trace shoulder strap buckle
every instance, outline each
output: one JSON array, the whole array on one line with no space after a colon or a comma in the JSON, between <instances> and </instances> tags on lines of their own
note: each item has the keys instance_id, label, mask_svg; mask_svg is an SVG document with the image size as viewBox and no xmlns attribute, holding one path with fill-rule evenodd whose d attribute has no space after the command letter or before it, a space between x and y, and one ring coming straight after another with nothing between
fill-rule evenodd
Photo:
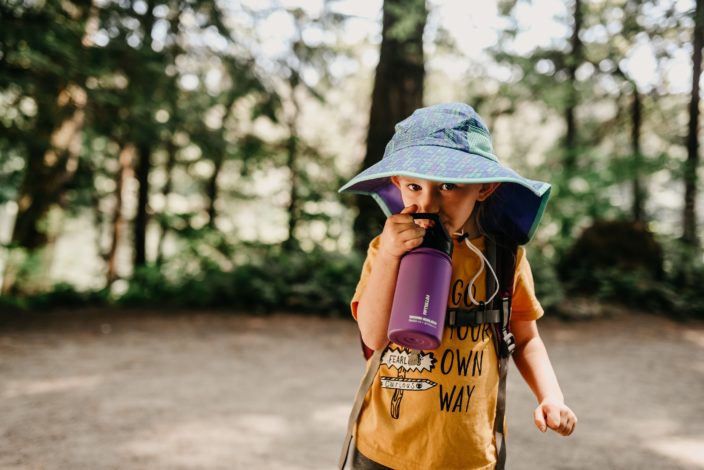
<instances>
[{"instance_id":1,"label":"shoulder strap buckle","mask_svg":"<svg viewBox=\"0 0 704 470\"><path fill-rule=\"evenodd\" d=\"M509 357L515 350L515 337L510 331L511 303L511 298L508 294L502 297L500 305L501 311L501 324L499 325L501 337L501 341L499 341L499 355L503 358Z\"/></svg>"},{"instance_id":2,"label":"shoulder strap buckle","mask_svg":"<svg viewBox=\"0 0 704 470\"><path fill-rule=\"evenodd\" d=\"M486 308L475 307L471 309L447 309L446 325L451 327L460 326L475 326L484 322L485 315L484 314Z\"/></svg>"},{"instance_id":3,"label":"shoulder strap buckle","mask_svg":"<svg viewBox=\"0 0 704 470\"><path fill-rule=\"evenodd\" d=\"M515 350L516 346L515 339L514 335L505 329L502 329L502 341L500 341L500 349L499 353L502 358L507 358L512 355Z\"/></svg>"},{"instance_id":4,"label":"shoulder strap buckle","mask_svg":"<svg viewBox=\"0 0 704 470\"><path fill-rule=\"evenodd\" d=\"M448 326L453 327L457 324L457 310L455 309L451 309L447 311L447 317L446 322Z\"/></svg>"},{"instance_id":5,"label":"shoulder strap buckle","mask_svg":"<svg viewBox=\"0 0 704 470\"><path fill-rule=\"evenodd\" d=\"M512 305L511 297L507 295L502 298L501 302L502 326L507 327L510 321L511 311L511 303Z\"/></svg>"}]
</instances>

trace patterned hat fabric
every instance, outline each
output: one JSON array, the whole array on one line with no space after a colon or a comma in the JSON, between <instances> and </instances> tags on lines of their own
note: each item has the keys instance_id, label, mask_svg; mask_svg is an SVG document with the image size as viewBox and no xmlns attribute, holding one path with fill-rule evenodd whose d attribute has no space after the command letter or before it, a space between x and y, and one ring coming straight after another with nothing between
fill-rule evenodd
<instances>
[{"instance_id":1,"label":"patterned hat fabric","mask_svg":"<svg viewBox=\"0 0 704 470\"><path fill-rule=\"evenodd\" d=\"M525 244L532 238L546 207L551 188L548 183L526 179L501 164L494 153L489 131L473 107L462 103L449 103L418 109L412 115L396 125L394 136L386 147L382 160L358 174L338 191L369 195L373 197L387 216L401 211L403 207L400 190L390 181L390 176L404 176L448 183L478 183L501 182L500 186L484 203L487 207L483 212L482 227L489 233L508 237L519 244Z\"/></svg>"}]
</instances>

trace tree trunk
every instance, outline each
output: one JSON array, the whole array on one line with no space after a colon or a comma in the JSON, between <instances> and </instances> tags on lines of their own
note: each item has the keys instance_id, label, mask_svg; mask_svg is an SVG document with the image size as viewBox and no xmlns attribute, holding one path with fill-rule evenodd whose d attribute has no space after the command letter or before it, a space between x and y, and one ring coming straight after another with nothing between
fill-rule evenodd
<instances>
[{"instance_id":1,"label":"tree trunk","mask_svg":"<svg viewBox=\"0 0 704 470\"><path fill-rule=\"evenodd\" d=\"M288 238L284 245L288 249L295 249L298 245L295 233L298 222L298 177L297 168L298 138L295 123L289 124L289 136L287 142L287 165L290 171L290 197L287 209L288 215Z\"/></svg>"},{"instance_id":2,"label":"tree trunk","mask_svg":"<svg viewBox=\"0 0 704 470\"><path fill-rule=\"evenodd\" d=\"M574 20L574 24L571 39L571 52L567 59L569 81L568 86L567 103L565 113L566 128L565 145L565 166L569 176L571 176L577 163L577 129L575 115L578 104L578 99L576 87L576 72L582 61L582 55L583 45L579 36L581 31L583 14L582 13L581 0L575 0L573 16Z\"/></svg>"},{"instance_id":3,"label":"tree trunk","mask_svg":"<svg viewBox=\"0 0 704 470\"><path fill-rule=\"evenodd\" d=\"M207 195L209 203L208 206L208 212L209 220L208 225L212 230L216 229L215 222L217 212L215 207L218 195L218 186L217 181L224 162L224 154L220 154L213 157L214 169L213 173L208 182L207 189Z\"/></svg>"},{"instance_id":4,"label":"tree trunk","mask_svg":"<svg viewBox=\"0 0 704 470\"><path fill-rule=\"evenodd\" d=\"M148 223L149 197L149 176L151 169L152 145L157 138L152 118L153 114L153 107L154 95L160 85L158 81L160 76L153 70L137 67L133 81L141 90L141 98L145 106L136 115L140 126L131 129L137 151L136 176L139 184L137 210L134 222L134 268L139 268L145 266L147 261L146 250L146 234ZM152 33L156 19L154 12L156 5L155 0L147 0L147 9L141 20L144 37L141 46L141 53L147 56L152 54L153 39Z\"/></svg>"},{"instance_id":5,"label":"tree trunk","mask_svg":"<svg viewBox=\"0 0 704 470\"><path fill-rule=\"evenodd\" d=\"M290 101L292 109L287 119L288 134L289 134L286 144L287 160L287 166L290 172L289 181L289 203L287 208L288 218L288 237L284 244L284 248L288 250L293 250L298 249L299 245L295 232L299 221L299 184L298 165L299 139L298 126L301 113L301 107L296 94L298 88L301 82L300 73L298 69L293 68L290 70L289 85Z\"/></svg>"},{"instance_id":6,"label":"tree trunk","mask_svg":"<svg viewBox=\"0 0 704 470\"><path fill-rule=\"evenodd\" d=\"M149 175L151 167L151 145L144 143L137 145L138 160L136 168L136 175L139 185L137 211L134 223L134 264L135 268L146 266L146 232L148 220Z\"/></svg>"},{"instance_id":7,"label":"tree trunk","mask_svg":"<svg viewBox=\"0 0 704 470\"><path fill-rule=\"evenodd\" d=\"M59 92L55 109L55 116L60 115L73 107L74 111L47 134L48 138L42 143L41 132L38 138L39 142L34 144L30 143L30 151L18 200L18 211L12 235L13 244L31 250L42 247L46 243L48 234L41 229L41 221L52 205L57 204L74 175L78 166L78 160L81 148L81 132L85 117L86 93L79 87L71 85Z\"/></svg>"},{"instance_id":8,"label":"tree trunk","mask_svg":"<svg viewBox=\"0 0 704 470\"><path fill-rule=\"evenodd\" d=\"M29 250L29 257L34 251L47 271L49 267L46 263L51 259L47 254L52 253L54 247L48 246L56 239L57 233L52 233L60 224L49 223L48 216L51 209L59 205L67 187L73 178L78 167L78 161L81 148L81 133L85 118L86 93L81 87L70 85L58 92L57 102L48 107L47 112L57 116L68 113L68 118L56 124L54 128L44 132L39 128L35 140L28 143L28 152L25 171L17 202L18 208L11 239L11 246ZM25 255L9 253L4 272L1 293L8 293L14 290L18 270L25 259ZM38 290L34 287L46 287L47 279L38 275L37 279L24 281L38 286L22 286L27 290ZM37 252L43 248L45 253L41 255Z\"/></svg>"},{"instance_id":9,"label":"tree trunk","mask_svg":"<svg viewBox=\"0 0 704 470\"><path fill-rule=\"evenodd\" d=\"M176 162L176 146L173 141L173 137L172 135L167 144L167 159L165 171L166 175L166 180L162 192L164 203L164 213L160 219L160 233L157 251L157 257L156 264L160 266L163 262L163 246L169 227L167 220L163 215L165 214L169 215L169 196L172 190L172 172Z\"/></svg>"},{"instance_id":10,"label":"tree trunk","mask_svg":"<svg viewBox=\"0 0 704 470\"><path fill-rule=\"evenodd\" d=\"M702 47L704 43L704 0L697 0L695 12L695 25L693 41L692 68L692 87L689 111L690 116L686 143L687 151L687 157L684 176L685 189L683 223L683 241L689 246L698 246L696 211L697 181L697 173L699 161L698 149L699 113L700 90L699 85L702 63Z\"/></svg>"},{"instance_id":11,"label":"tree trunk","mask_svg":"<svg viewBox=\"0 0 704 470\"><path fill-rule=\"evenodd\" d=\"M117 251L122 239L122 235L124 226L123 209L123 194L125 182L130 175L132 168L132 163L134 152L134 147L128 144L122 147L119 156L119 167L116 179L115 199L115 205L112 220L112 239L110 248L107 257L107 265L106 284L108 288L119 276L117 272Z\"/></svg>"},{"instance_id":12,"label":"tree trunk","mask_svg":"<svg viewBox=\"0 0 704 470\"><path fill-rule=\"evenodd\" d=\"M37 103L43 117L38 123L34 139L27 144L27 153L26 168L18 199L18 210L11 239L13 244L31 250L41 248L47 241L48 234L41 228L42 222L50 208L58 203L68 183L72 180L78 165L78 160L81 148L81 133L85 118L85 109L87 102L87 94L80 84L72 83L70 77L45 75L46 87L57 86L56 95L47 100L41 100ZM91 1L85 4L73 5L66 18L83 25L81 43L74 45L83 53L90 44L90 38L96 28L96 11ZM35 98L40 99L43 95L39 93Z\"/></svg>"},{"instance_id":13,"label":"tree trunk","mask_svg":"<svg viewBox=\"0 0 704 470\"><path fill-rule=\"evenodd\" d=\"M578 140L576 118L576 110L579 103L576 86L576 71L582 61L582 53L583 45L579 36L583 20L581 0L575 0L573 15L574 24L570 43L571 51L567 59L567 69L569 80L567 84L567 100L564 113L566 128L564 144L564 171L562 191L569 194L569 184L578 164ZM571 218L564 218L561 230L562 237L569 237L572 229Z\"/></svg>"},{"instance_id":14,"label":"tree trunk","mask_svg":"<svg viewBox=\"0 0 704 470\"><path fill-rule=\"evenodd\" d=\"M384 0L383 12L382 44L373 89L366 151L362 167L366 168L379 161L382 157L386 146L393 135L395 124L409 116L416 109L423 106L423 88L425 73L423 47L423 33L427 17L427 9L424 0ZM355 198L359 212L354 223L355 245L359 250L366 250L370 241L383 227L383 215L374 201L368 195ZM403 36L399 34L398 23L413 21L412 28L403 28L410 33Z\"/></svg>"},{"instance_id":15,"label":"tree trunk","mask_svg":"<svg viewBox=\"0 0 704 470\"><path fill-rule=\"evenodd\" d=\"M217 209L215 208L218 198L218 180L222 167L225 163L225 157L226 147L222 140L223 136L218 136L217 142L221 142L217 147L217 151L213 157L213 174L208 183L207 193L208 199L208 225L211 229L215 229L215 220L217 217ZM234 96L228 100L225 113L222 118L223 129L226 125L227 121L232 113L232 110L235 105L236 97ZM296 110L298 113L298 108L296 104Z\"/></svg>"},{"instance_id":16,"label":"tree trunk","mask_svg":"<svg viewBox=\"0 0 704 470\"><path fill-rule=\"evenodd\" d=\"M633 158L634 175L632 183L633 197L632 214L634 222L641 223L645 221L644 212L644 196L641 179L641 169L643 161L640 144L642 112L641 98L635 83L632 83L633 87L633 98L631 112L632 131L631 134L631 147Z\"/></svg>"}]
</instances>

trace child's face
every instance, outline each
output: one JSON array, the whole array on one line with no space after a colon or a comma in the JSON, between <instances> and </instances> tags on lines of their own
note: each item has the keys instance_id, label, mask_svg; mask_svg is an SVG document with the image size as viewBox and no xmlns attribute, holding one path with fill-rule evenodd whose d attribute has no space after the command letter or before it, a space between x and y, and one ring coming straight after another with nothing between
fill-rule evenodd
<instances>
[{"instance_id":1,"label":"child's face","mask_svg":"<svg viewBox=\"0 0 704 470\"><path fill-rule=\"evenodd\" d=\"M470 218L477 201L483 201L498 187L500 183L468 184L444 183L402 176L394 176L391 181L400 189L405 208L415 204L418 212L437 213L450 234L460 231L472 233L475 229Z\"/></svg>"}]
</instances>

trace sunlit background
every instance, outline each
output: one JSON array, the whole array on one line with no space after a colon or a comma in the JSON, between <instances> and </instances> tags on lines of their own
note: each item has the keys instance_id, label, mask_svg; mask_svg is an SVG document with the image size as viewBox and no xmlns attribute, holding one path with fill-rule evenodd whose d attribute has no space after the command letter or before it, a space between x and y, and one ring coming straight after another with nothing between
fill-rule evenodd
<instances>
[{"instance_id":1,"label":"sunlit background","mask_svg":"<svg viewBox=\"0 0 704 470\"><path fill-rule=\"evenodd\" d=\"M372 84L381 40L381 1L226 2L220 5L216 22L187 7L179 14L177 34L170 25L176 12L167 3L154 5L150 47L155 55L170 56L169 48L176 45L180 52L164 63L163 76L193 101L195 115L176 117L170 103L151 103L147 116L154 126L169 130L176 163L169 164L165 140L153 146L145 245L147 261L174 259L183 251L183 237L168 225L215 228L233 243L250 242L279 245L289 237L290 170L281 156L281 144L290 136L289 121L296 119L296 136L302 144L297 171L305 175L320 196L308 200L302 195L300 208L306 215L294 234L306 252L316 247L347 254L353 245L351 200L341 200L333 193L336 185L359 170L365 150ZM556 96L524 96L526 68L517 58L531 61L530 73L546 81L566 79L546 51L569 54L573 4L547 0L536 2L479 2L470 6L460 0L431 3L423 37L426 70L424 102L466 101L489 113L498 155L509 165L527 171L530 176L550 179L565 129ZM636 9L627 2L589 1L580 36L588 57L575 69L575 85L585 96L576 114L585 124L581 134L591 173L609 165L609 160L627 153L627 128L593 140L588 136L597 121L610 121L623 111L624 82L632 81L645 101L641 149L650 166L646 170L648 227L658 234L676 238L681 232L683 189L679 167L686 154L682 141L686 128L686 104L691 88L692 1L645 2ZM113 134L84 130L79 141L79 157L91 180L62 194L46 213L50 242L42 263L43 286L64 282L82 290L105 288L106 254L113 240L117 161L121 149ZM146 1L118 3L98 2L86 21L83 44L100 51L123 41L128 51L143 48L139 19L149 11ZM122 234L113 253L115 271L109 284L112 295L124 294L133 271L134 245L129 224L137 212L139 182L128 170L121 190ZM5 180L0 208L0 241L10 247L26 157L14 136L8 135L3 147L2 168ZM252 118L256 89L245 90L224 108L233 78L224 57L248 58L261 84L279 103L273 115ZM5 123L31 135L31 123L42 111L30 92L6 81L2 104ZM609 214L627 213L633 198L627 184L598 185L580 173L571 176L568 187L588 198L591 191L601 192ZM95 71L84 78L85 89L98 95L114 90L126 100L133 87L124 71ZM217 134L220 147L209 149L204 139L175 128L185 119L194 120L204 133ZM240 139L252 137L268 147L269 155L241 155ZM204 188L217 170L215 221L210 222ZM539 234L540 241L556 236L565 211L546 221ZM110 29L105 11L118 4L125 17ZM570 215L578 228L588 226L592 218L581 209ZM301 77L294 90L288 80L292 69ZM5 8L31 11L33 6L10 3ZM2 274L10 256L6 249L0 261ZM294 51L301 43L307 52ZM226 153L213 158L212 151Z\"/></svg>"}]
</instances>

